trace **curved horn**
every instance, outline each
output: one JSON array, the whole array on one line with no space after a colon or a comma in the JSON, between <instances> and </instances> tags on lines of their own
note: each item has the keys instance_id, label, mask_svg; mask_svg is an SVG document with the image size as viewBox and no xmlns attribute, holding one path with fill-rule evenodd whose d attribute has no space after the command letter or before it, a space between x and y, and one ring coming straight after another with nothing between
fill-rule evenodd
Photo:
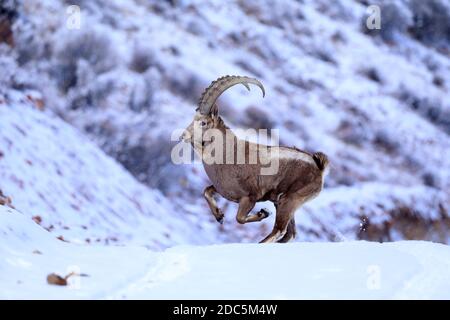
<instances>
[{"instance_id":1,"label":"curved horn","mask_svg":"<svg viewBox=\"0 0 450 320\"><path fill-rule=\"evenodd\" d=\"M249 83L257 85L261 90L264 98L265 94L265 90L262 84L257 79L251 78L244 76L230 76L228 75L223 77L219 78L211 83L209 87L205 89L205 90L202 94L198 104L198 109L197 109L200 113L205 115L210 113L212 108L214 104L221 94L229 88L237 84L243 84L249 91L250 89Z\"/></svg>"}]
</instances>

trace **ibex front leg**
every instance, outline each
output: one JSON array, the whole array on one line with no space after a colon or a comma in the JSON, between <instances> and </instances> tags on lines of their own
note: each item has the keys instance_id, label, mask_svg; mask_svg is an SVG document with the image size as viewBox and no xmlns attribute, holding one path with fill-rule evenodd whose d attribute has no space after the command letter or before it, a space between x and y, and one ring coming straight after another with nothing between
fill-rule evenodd
<instances>
[{"instance_id":1,"label":"ibex front leg","mask_svg":"<svg viewBox=\"0 0 450 320\"><path fill-rule=\"evenodd\" d=\"M214 186L212 185L207 187L204 191L204 196L209 206L212 213L218 222L222 224L223 222L224 215L218 207L216 202L213 196L217 192Z\"/></svg>"},{"instance_id":2,"label":"ibex front leg","mask_svg":"<svg viewBox=\"0 0 450 320\"><path fill-rule=\"evenodd\" d=\"M255 222L260 221L268 217L269 216L269 212L263 209L257 213L255 214L250 214L249 216L249 212L254 208L255 204L255 202L249 199L251 198L248 197L244 197L240 199L238 212L236 218L239 223L243 224L251 222Z\"/></svg>"}]
</instances>

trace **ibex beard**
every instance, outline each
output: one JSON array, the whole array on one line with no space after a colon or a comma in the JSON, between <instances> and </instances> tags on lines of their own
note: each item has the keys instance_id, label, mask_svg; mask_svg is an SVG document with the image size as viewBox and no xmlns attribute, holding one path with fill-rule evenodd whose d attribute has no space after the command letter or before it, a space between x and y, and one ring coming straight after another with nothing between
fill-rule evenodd
<instances>
[{"instance_id":1,"label":"ibex beard","mask_svg":"<svg viewBox=\"0 0 450 320\"><path fill-rule=\"evenodd\" d=\"M218 222L222 223L224 217L213 196L218 193L227 200L237 202L239 206L236 218L238 222L243 224L251 222L261 221L269 216L269 212L263 209L256 213L250 213L257 202L270 201L274 203L276 210L275 224L271 233L260 242L288 242L296 236L294 213L301 205L317 196L323 188L324 178L327 172L328 160L327 156L321 152L309 153L293 147L271 146L251 142L239 138L226 125L218 113L217 99L225 90L236 84L242 84L249 90L249 83L255 84L261 88L264 97L265 91L263 85L257 80L252 78L239 76L226 76L213 81L201 96L197 110L192 122L184 131L181 137L183 141L190 143L201 159L205 170L212 184L204 189L204 196L214 216Z\"/></svg>"}]
</instances>

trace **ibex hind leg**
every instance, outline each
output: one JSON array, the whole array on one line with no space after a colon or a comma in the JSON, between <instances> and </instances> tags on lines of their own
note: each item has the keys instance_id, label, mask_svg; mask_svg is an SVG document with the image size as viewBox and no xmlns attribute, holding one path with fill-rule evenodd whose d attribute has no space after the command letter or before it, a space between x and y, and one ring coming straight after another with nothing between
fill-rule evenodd
<instances>
[{"instance_id":1,"label":"ibex hind leg","mask_svg":"<svg viewBox=\"0 0 450 320\"><path fill-rule=\"evenodd\" d=\"M274 227L271 233L267 237L263 239L260 243L267 243L274 242L285 236L288 230L288 226L290 222L293 218L295 211L300 204L298 200L294 199L285 199L282 203L278 204L277 209L275 223ZM295 227L295 221L294 223L294 229Z\"/></svg>"},{"instance_id":2,"label":"ibex hind leg","mask_svg":"<svg viewBox=\"0 0 450 320\"><path fill-rule=\"evenodd\" d=\"M285 234L282 238L277 241L279 243L286 243L294 239L296 235L296 232L295 219L293 216L288 224L287 229Z\"/></svg>"}]
</instances>

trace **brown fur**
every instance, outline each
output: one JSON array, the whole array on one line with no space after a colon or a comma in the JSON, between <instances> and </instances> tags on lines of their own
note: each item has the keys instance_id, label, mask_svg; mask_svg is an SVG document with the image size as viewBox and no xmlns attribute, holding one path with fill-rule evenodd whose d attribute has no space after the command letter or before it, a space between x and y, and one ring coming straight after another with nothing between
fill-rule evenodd
<instances>
[{"instance_id":1,"label":"brown fur","mask_svg":"<svg viewBox=\"0 0 450 320\"><path fill-rule=\"evenodd\" d=\"M281 156L287 154L287 157L279 157L279 168L277 173L273 175L261 175L261 168L268 167L259 162L259 157L254 154L257 150L257 144L240 140L233 134L233 149L227 150L226 138L223 139L223 164L209 164L203 160L204 169L213 184L205 189L204 196L216 220L222 223L223 214L217 206L213 196L218 193L227 200L239 203L239 207L236 218L239 223L257 222L265 218L270 214L263 209L257 213L249 214L257 202L266 201L272 201L276 208L276 220L272 232L260 242L287 242L294 238L296 233L294 217L294 213L301 205L317 196L322 191L325 170L328 165L328 159L326 155L320 152L311 154L296 148L286 147L269 146L270 151L275 147ZM202 114L199 110L190 126L185 131L182 136L183 140L190 142L197 153L203 155L204 148L208 146L209 141L194 141L193 129L199 123L203 123L202 130L217 128L224 135L229 129L217 114L218 106L212 105L210 114ZM245 164L237 164L237 148L238 142L245 144ZM226 154L231 156L231 151L235 155L232 164L226 164ZM248 164L251 156L258 160L256 164Z\"/></svg>"}]
</instances>

